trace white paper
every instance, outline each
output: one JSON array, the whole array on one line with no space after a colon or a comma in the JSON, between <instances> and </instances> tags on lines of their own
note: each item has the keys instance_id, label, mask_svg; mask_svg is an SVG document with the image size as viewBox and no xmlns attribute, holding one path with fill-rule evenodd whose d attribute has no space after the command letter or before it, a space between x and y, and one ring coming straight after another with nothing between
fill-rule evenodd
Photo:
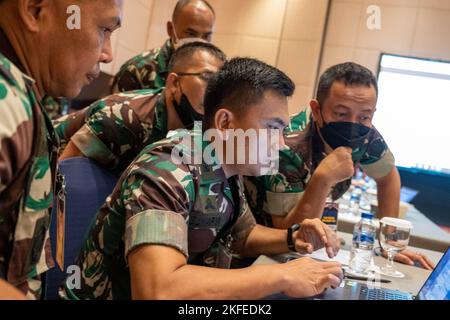
<instances>
[{"instance_id":1,"label":"white paper","mask_svg":"<svg viewBox=\"0 0 450 320\"><path fill-rule=\"evenodd\" d=\"M334 258L330 259L327 254L325 248L316 251L309 255L304 255L315 259L316 259L324 261L336 261L346 266L349 264L350 254L350 252L346 250L340 250L337 255Z\"/></svg>"}]
</instances>

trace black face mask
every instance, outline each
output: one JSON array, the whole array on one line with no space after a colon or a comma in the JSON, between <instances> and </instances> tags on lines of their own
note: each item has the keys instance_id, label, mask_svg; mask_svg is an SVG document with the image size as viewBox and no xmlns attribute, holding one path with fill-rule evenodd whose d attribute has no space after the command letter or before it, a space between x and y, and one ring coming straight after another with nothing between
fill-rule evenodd
<instances>
[{"instance_id":1,"label":"black face mask","mask_svg":"<svg viewBox=\"0 0 450 320\"><path fill-rule=\"evenodd\" d=\"M189 130L193 128L195 120L196 121L202 121L203 119L203 115L197 112L192 106L189 100L183 92L179 104L174 98L172 101L173 105L185 128Z\"/></svg>"},{"instance_id":2,"label":"black face mask","mask_svg":"<svg viewBox=\"0 0 450 320\"><path fill-rule=\"evenodd\" d=\"M336 122L326 123L324 120L324 126L320 130L322 136L325 141L331 148L335 149L342 146L345 147L349 147L354 150L363 146L367 141L367 139L372 131L372 128L363 125L359 123L347 122Z\"/></svg>"}]
</instances>

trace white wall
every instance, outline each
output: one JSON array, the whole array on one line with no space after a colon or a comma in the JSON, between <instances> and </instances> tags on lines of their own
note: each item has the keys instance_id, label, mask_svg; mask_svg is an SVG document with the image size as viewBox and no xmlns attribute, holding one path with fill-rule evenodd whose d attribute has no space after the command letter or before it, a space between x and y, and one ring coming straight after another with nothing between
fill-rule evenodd
<instances>
[{"instance_id":1,"label":"white wall","mask_svg":"<svg viewBox=\"0 0 450 320\"><path fill-rule=\"evenodd\" d=\"M290 102L290 112L296 112L309 101L312 94L316 74L328 0L210 0L217 13L216 31L213 40L229 57L238 56L252 56L279 67L293 79L297 86L296 94ZM148 49L161 46L167 38L166 23L170 18L177 0L124 0L124 16L123 27L113 37L114 62L101 68L103 71L112 74L117 72L122 64L130 58Z\"/></svg>"},{"instance_id":2,"label":"white wall","mask_svg":"<svg viewBox=\"0 0 450 320\"><path fill-rule=\"evenodd\" d=\"M112 39L112 43L114 58L113 62L107 65L102 65L102 71L111 74L115 74L123 63L132 57L143 52L148 49L147 43L149 31L151 27L151 21L154 3L159 2L155 0L124 0L123 19L122 27L113 34Z\"/></svg>"},{"instance_id":3,"label":"white wall","mask_svg":"<svg viewBox=\"0 0 450 320\"><path fill-rule=\"evenodd\" d=\"M309 100L312 94L318 66L321 41L324 30L327 5L327 0L218 0L210 0L217 12L217 29L213 41L230 56L252 56L278 67L287 73L296 84L297 89L289 105L291 113L298 112Z\"/></svg>"},{"instance_id":4,"label":"white wall","mask_svg":"<svg viewBox=\"0 0 450 320\"><path fill-rule=\"evenodd\" d=\"M437 59L450 60L450 0L332 0L323 59L321 66L321 71L334 64L351 60L364 65L376 73L381 52ZM381 30L369 30L366 23L368 16L366 10L369 5L378 5L381 10Z\"/></svg>"},{"instance_id":5,"label":"white wall","mask_svg":"<svg viewBox=\"0 0 450 320\"><path fill-rule=\"evenodd\" d=\"M217 24L213 42L224 50L228 56L253 56L276 66L283 70L293 79L297 86L296 94L290 102L290 112L294 113L306 106L313 96L315 83L319 75L317 72L322 38L324 32L328 0L209 0L217 12ZM330 0L330 12L320 72L334 64L350 60L363 64L376 73L380 53L384 52L423 57L450 60L450 0ZM126 60L149 49L161 46L167 38L166 29L166 22L170 19L176 0L124 0L124 19L123 26L113 37L114 62L101 68L106 72L114 74ZM367 15L366 10L369 5L378 5L381 10L381 30L368 30L366 25Z\"/></svg>"}]
</instances>

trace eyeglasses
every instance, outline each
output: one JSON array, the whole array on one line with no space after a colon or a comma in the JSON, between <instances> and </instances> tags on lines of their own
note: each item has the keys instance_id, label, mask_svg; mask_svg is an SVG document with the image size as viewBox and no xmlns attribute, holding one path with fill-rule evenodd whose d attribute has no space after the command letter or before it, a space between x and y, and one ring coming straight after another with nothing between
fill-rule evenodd
<instances>
[{"instance_id":1,"label":"eyeglasses","mask_svg":"<svg viewBox=\"0 0 450 320\"><path fill-rule=\"evenodd\" d=\"M193 76L197 77L206 82L210 80L215 74L214 72L210 72L206 71L207 72L201 72L193 73L183 72L175 73L179 76Z\"/></svg>"}]
</instances>

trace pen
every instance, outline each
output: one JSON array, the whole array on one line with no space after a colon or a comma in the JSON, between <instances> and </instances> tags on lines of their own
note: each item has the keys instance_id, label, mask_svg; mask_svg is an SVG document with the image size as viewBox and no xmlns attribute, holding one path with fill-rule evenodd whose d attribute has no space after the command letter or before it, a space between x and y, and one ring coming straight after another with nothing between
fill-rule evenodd
<instances>
[{"instance_id":1,"label":"pen","mask_svg":"<svg viewBox=\"0 0 450 320\"><path fill-rule=\"evenodd\" d=\"M383 283L391 283L391 280L385 279L380 279L364 277L354 276L350 275L346 275L345 274L344 279L352 280L356 280L367 281L378 282L376 281Z\"/></svg>"}]
</instances>

